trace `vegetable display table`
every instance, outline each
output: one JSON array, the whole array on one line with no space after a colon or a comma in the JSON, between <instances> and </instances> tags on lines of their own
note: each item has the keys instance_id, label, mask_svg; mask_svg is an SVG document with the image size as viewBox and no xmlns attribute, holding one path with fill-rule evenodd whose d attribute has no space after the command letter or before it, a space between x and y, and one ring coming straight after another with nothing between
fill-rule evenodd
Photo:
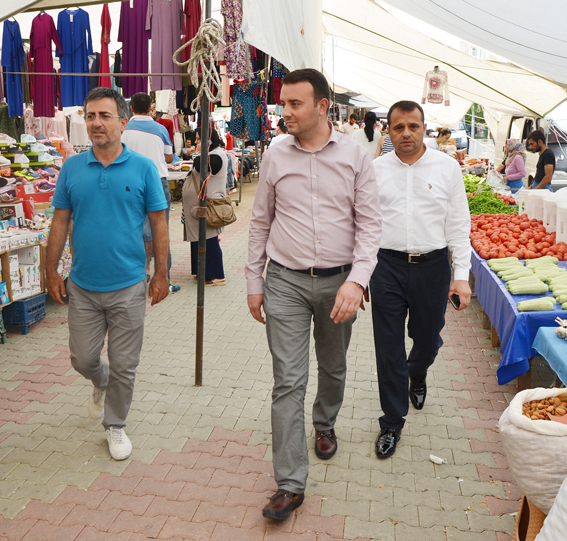
<instances>
[{"instance_id":1,"label":"vegetable display table","mask_svg":"<svg viewBox=\"0 0 567 541\"><path fill-rule=\"evenodd\" d=\"M473 248L471 258L471 271L475 278L475 293L499 338L501 345L500 349L502 357L497 373L499 384L503 385L530 371L530 358L538 354L532 347L535 337L540 327L547 327L556 325L554 321L557 316L567 316L567 312L561 310L561 305L557 304L553 311L539 312L518 312L517 307L518 302L536 297L529 295L522 295L514 296L509 293L505 284L488 266L485 260L481 259L477 252ZM567 262L559 262L560 267L567 268Z\"/></svg>"},{"instance_id":2,"label":"vegetable display table","mask_svg":"<svg viewBox=\"0 0 567 541\"><path fill-rule=\"evenodd\" d=\"M567 341L557 336L555 332L557 326L552 327L541 327L538 331L535 339L533 343L533 349L537 351L540 355L546 359L550 366L557 375L563 384L567 384Z\"/></svg>"}]
</instances>

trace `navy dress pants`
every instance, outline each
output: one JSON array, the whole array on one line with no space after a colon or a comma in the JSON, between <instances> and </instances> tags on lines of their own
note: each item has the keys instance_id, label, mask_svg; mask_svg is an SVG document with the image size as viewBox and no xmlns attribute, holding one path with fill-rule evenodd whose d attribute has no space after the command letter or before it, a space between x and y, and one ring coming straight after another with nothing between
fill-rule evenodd
<instances>
[{"instance_id":1,"label":"navy dress pants","mask_svg":"<svg viewBox=\"0 0 567 541\"><path fill-rule=\"evenodd\" d=\"M443 342L440 333L445 323L445 315L451 278L451 271L447 254L421 263L410 263L379 251L377 264L370 283L374 335L380 398L383 415L379 420L381 428L402 429L409 407L409 378L416 382L423 381ZM408 357L405 347L405 324L409 312L408 335L414 342Z\"/></svg>"}]
</instances>

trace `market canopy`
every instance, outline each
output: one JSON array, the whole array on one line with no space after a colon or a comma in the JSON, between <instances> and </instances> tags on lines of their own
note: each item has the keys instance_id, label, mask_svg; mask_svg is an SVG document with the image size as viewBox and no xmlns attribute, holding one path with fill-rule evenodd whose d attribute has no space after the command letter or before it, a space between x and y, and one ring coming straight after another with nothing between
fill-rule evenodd
<instances>
[{"instance_id":1,"label":"market canopy","mask_svg":"<svg viewBox=\"0 0 567 541\"><path fill-rule=\"evenodd\" d=\"M430 24L486 50L497 54L523 67L559 83L567 84L567 42L565 31L565 25L567 18L567 3L563 0L545 0L539 4L535 2L514 3L508 0L396 0L385 0L389 4L422 21Z\"/></svg>"}]
</instances>

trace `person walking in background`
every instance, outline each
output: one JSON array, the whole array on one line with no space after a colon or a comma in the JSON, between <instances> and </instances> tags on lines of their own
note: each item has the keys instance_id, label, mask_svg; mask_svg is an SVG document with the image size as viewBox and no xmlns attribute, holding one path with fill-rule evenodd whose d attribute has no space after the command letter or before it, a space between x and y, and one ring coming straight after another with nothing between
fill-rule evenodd
<instances>
[{"instance_id":1,"label":"person walking in background","mask_svg":"<svg viewBox=\"0 0 567 541\"><path fill-rule=\"evenodd\" d=\"M382 132L382 136L378 142L376 152L374 157L376 158L387 154L394 150L394 147L388 133L388 128L386 123L385 128Z\"/></svg>"},{"instance_id":2,"label":"person walking in background","mask_svg":"<svg viewBox=\"0 0 567 541\"><path fill-rule=\"evenodd\" d=\"M353 113L353 114L350 115L348 123L343 124L342 128L342 132L346 135L352 138L356 130L359 130L359 127L357 123L358 119L357 115Z\"/></svg>"},{"instance_id":3,"label":"person walking in background","mask_svg":"<svg viewBox=\"0 0 567 541\"><path fill-rule=\"evenodd\" d=\"M199 206L198 196L200 183L200 156L194 156L193 169L190 175L186 180L183 187L182 196L185 221L186 240L190 241L191 259L191 273L197 276L198 260L199 221L197 213ZM217 131L213 128L210 134L209 159L209 172L210 176L207 186L207 197L218 198L226 195L227 185L228 157L225 152L220 146L220 139ZM225 228L212 228L207 225L205 281L205 286L224 286L226 282L223 265L223 257L219 242L219 235Z\"/></svg>"},{"instance_id":4,"label":"person walking in background","mask_svg":"<svg viewBox=\"0 0 567 541\"><path fill-rule=\"evenodd\" d=\"M367 151L372 159L374 158L376 153L378 142L380 140L381 134L377 127L378 126L376 114L373 112L367 112L364 119L364 129L355 131L353 135L353 139L364 147Z\"/></svg>"},{"instance_id":5,"label":"person walking in background","mask_svg":"<svg viewBox=\"0 0 567 541\"><path fill-rule=\"evenodd\" d=\"M552 150L547 147L545 136L541 131L532 131L527 138L527 145L533 153L538 152L540 156L537 163L536 170L536 176L530 189L546 189L553 191L551 182L555 168L555 156Z\"/></svg>"},{"instance_id":6,"label":"person walking in background","mask_svg":"<svg viewBox=\"0 0 567 541\"><path fill-rule=\"evenodd\" d=\"M129 121L122 136L122 141L133 151L148 157L153 161L158 170L168 207L166 211L166 219L169 227L169 217L171 205L171 193L169 188L167 163L171 163L173 159L173 147L167 129L152 118L151 113L152 102L148 94L139 91L131 97L130 106L133 116ZM143 236L146 252L146 272L149 277L151 255L155 250L150 220L146 219L144 226ZM168 276L170 293L180 291L180 286L171 284L170 273L172 260L170 250L168 247Z\"/></svg>"},{"instance_id":7,"label":"person walking in background","mask_svg":"<svg viewBox=\"0 0 567 541\"><path fill-rule=\"evenodd\" d=\"M437 137L430 137L425 140L425 144L429 149L440 151L440 146L448 142L451 138L451 131L449 128L441 127L437 130Z\"/></svg>"},{"instance_id":8,"label":"person walking in background","mask_svg":"<svg viewBox=\"0 0 567 541\"><path fill-rule=\"evenodd\" d=\"M401 101L393 104L388 113L389 132L395 151L373 161L383 212L383 238L370 286L380 400L383 413L379 420L381 430L374 445L378 458L386 458L394 454L409 408L408 394L415 409L422 409L425 403L427 370L434 361L442 342L440 332L444 326L448 295L457 295L461 311L469 305L471 292L468 281L470 264L470 216L459 163L443 153L428 149L424 143L425 126L423 110L416 102ZM405 322L409 312L408 335L414 342L408 357L405 348ZM452 257L454 277L452 284L449 251Z\"/></svg>"},{"instance_id":9,"label":"person walking in background","mask_svg":"<svg viewBox=\"0 0 567 541\"><path fill-rule=\"evenodd\" d=\"M346 355L356 314L374 266L380 241L381 228L379 196L370 158L363 148L348 137L335 131L327 118L331 91L324 76L314 69L299 69L284 76L281 94L283 115L291 136L265 153L251 218L246 272L249 309L254 319L266 325L269 348L273 359L274 381L272 404L273 464L278 489L263 510L265 518L284 520L303 502L309 466L304 419L304 403L309 367L309 337L312 320L319 376L317 394L313 407L313 422L315 429L315 453L321 459L331 459L338 447L334 427L343 399L346 375ZM267 277L262 278L268 256Z\"/></svg>"},{"instance_id":10,"label":"person walking in background","mask_svg":"<svg viewBox=\"0 0 567 541\"><path fill-rule=\"evenodd\" d=\"M516 193L519 189L524 187L523 179L526 175L525 163L526 159L526 152L523 144L517 139L512 138L507 140L506 145L507 156L505 160L506 173L503 175L503 179L511 189L512 193Z\"/></svg>"},{"instance_id":11,"label":"person walking in background","mask_svg":"<svg viewBox=\"0 0 567 541\"><path fill-rule=\"evenodd\" d=\"M128 149L120 140L127 123L128 107L122 95L110 88L94 88L86 97L84 107L87 129L93 145L89 151L68 158L61 169L53 200L55 211L49 236L46 267L48 292L55 303L64 304L63 297L69 296L69 344L73 368L94 384L89 403L89 416L94 419L103 418L110 454L116 461L128 458L132 451L132 445L124 430L133 395L136 370L139 363L143 339L147 289L145 265L145 253L142 235L144 219L149 216L154 236L156 262L154 275L149 284L149 295L154 306L168 295L167 265L168 233L165 212L167 204L156 168L151 160ZM66 286L56 270L67 237L72 218L73 266ZM108 333L108 363L102 361L101 354Z\"/></svg>"}]
</instances>

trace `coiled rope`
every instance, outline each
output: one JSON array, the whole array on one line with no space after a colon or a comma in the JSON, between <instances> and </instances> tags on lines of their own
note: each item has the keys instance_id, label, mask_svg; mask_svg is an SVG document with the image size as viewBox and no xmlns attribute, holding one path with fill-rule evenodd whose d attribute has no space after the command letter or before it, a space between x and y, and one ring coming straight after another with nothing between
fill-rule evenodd
<instances>
[{"instance_id":1,"label":"coiled rope","mask_svg":"<svg viewBox=\"0 0 567 541\"><path fill-rule=\"evenodd\" d=\"M222 85L221 78L216 69L217 52L221 46L225 44L223 38L223 29L220 23L211 17L202 23L194 38L177 49L173 55L172 59L175 64L182 67L187 66L187 72L194 87L199 89L197 95L190 105L192 111L197 113L204 93L211 104L222 100ZM192 45L190 59L184 62L177 62L176 57L182 50ZM203 78L199 84L199 67ZM212 87L216 87L216 92Z\"/></svg>"}]
</instances>

